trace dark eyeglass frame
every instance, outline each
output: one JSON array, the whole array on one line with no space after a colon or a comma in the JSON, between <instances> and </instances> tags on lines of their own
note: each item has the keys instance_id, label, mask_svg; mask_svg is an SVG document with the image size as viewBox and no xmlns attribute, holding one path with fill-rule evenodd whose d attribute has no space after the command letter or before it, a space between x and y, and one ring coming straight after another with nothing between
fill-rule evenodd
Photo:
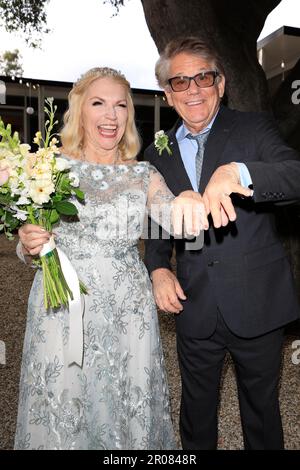
<instances>
[{"instance_id":1,"label":"dark eyeglass frame","mask_svg":"<svg viewBox=\"0 0 300 470\"><path fill-rule=\"evenodd\" d=\"M221 75L218 71L214 70L210 70L208 71L204 71L197 74L191 77L187 76L176 76L169 79L168 78L168 82L174 92L178 92L185 91L190 87L191 81L192 80L194 80L195 84L200 88L207 88L213 86L215 83L216 78ZM179 90L174 89L172 83L173 79L188 79L188 83L187 87ZM198 83L197 82L197 77L202 77L206 76L209 75L213 77L213 79L211 85L208 85L202 86Z\"/></svg>"}]
</instances>

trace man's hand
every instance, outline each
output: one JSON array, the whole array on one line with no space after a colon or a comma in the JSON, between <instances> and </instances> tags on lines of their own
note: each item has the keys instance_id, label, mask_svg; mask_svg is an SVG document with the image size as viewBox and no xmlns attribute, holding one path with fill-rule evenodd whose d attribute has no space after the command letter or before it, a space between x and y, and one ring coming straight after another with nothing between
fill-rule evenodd
<instances>
[{"instance_id":1,"label":"man's hand","mask_svg":"<svg viewBox=\"0 0 300 470\"><path fill-rule=\"evenodd\" d=\"M226 226L230 221L234 221L236 218L236 213L229 194L236 193L246 197L252 197L253 191L240 185L240 175L238 165L233 162L231 163L218 167L211 177L204 192L203 197L207 213L211 213L213 221L214 227L218 228L222 226Z\"/></svg>"},{"instance_id":2,"label":"man's hand","mask_svg":"<svg viewBox=\"0 0 300 470\"><path fill-rule=\"evenodd\" d=\"M180 313L183 309L183 307L179 300L185 300L186 297L176 277L169 269L164 268L160 268L153 271L152 273L153 291L155 300L157 305L161 310L172 313Z\"/></svg>"}]
</instances>

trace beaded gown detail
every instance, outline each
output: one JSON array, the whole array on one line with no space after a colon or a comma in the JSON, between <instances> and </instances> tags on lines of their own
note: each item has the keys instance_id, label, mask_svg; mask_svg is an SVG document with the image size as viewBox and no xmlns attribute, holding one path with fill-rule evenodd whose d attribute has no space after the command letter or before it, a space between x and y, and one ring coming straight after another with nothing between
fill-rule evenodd
<instances>
[{"instance_id":1,"label":"beaded gown detail","mask_svg":"<svg viewBox=\"0 0 300 470\"><path fill-rule=\"evenodd\" d=\"M24 345L20 385L20 394L15 449L175 449L175 443L169 407L168 389L156 308L152 293L152 286L146 269L140 257L137 245L147 213L154 217L158 207L169 207L174 197L155 168L145 162L122 165L100 165L69 159L72 165L72 171L78 175L81 187L85 193L85 205L75 201L78 211L78 218L71 221L62 220L55 229L57 246L65 252L90 293L84 297L84 311L83 320L84 342L83 365L68 365L66 357L69 339L69 313L65 308L46 312L43 303L42 271L37 270L28 301L28 314ZM152 215L150 207L156 207Z\"/></svg>"}]
</instances>

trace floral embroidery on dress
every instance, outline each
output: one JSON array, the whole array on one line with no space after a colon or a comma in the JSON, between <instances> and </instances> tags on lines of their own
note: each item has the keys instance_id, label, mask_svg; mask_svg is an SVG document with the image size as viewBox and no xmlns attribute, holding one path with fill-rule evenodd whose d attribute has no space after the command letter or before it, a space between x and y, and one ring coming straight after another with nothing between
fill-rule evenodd
<instances>
[{"instance_id":1,"label":"floral embroidery on dress","mask_svg":"<svg viewBox=\"0 0 300 470\"><path fill-rule=\"evenodd\" d=\"M21 372L18 423L15 442L15 449L154 449L175 449L175 441L170 414L167 381L160 338L156 308L147 271L139 255L137 246L147 209L151 212L151 203L160 204L170 203L174 198L158 171L145 162L116 166L88 164L72 160L72 171L79 176L82 188L85 193L85 205L77 204L78 216L74 221L62 220L55 230L57 243L65 252L88 289L89 295L85 297L84 320L84 359L82 369L75 365L68 367L66 360L69 337L69 325L68 310L59 310L48 313L44 311L41 284L41 272L36 273L29 300L28 315Z\"/></svg>"}]
</instances>

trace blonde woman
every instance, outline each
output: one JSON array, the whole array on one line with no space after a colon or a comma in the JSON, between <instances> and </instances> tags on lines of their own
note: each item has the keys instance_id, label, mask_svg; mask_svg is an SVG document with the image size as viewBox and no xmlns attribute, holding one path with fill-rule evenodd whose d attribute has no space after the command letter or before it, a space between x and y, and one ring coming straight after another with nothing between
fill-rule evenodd
<instances>
[{"instance_id":1,"label":"blonde woman","mask_svg":"<svg viewBox=\"0 0 300 470\"><path fill-rule=\"evenodd\" d=\"M81 363L69 363L69 345L72 333L69 323L69 314L67 310L45 311L43 304L41 272L36 273L28 304L28 320L25 339L20 387L20 397L15 449L174 449L175 443L169 408L168 390L158 326L157 314L150 281L145 267L139 256L137 245L147 207L150 215L159 214L158 208L175 206L179 215L174 222L180 225L184 214L186 231L193 233L199 229L199 223L208 223L205 214L199 222L199 210L203 209L201 197L190 191L174 199L159 173L147 163L135 161L140 143L134 120L134 111L129 84L123 75L111 68L97 68L89 71L75 84L69 96L69 106L61 135L63 147L62 153L72 165L72 170L79 177L81 186L85 193L85 204L77 204L79 213L78 220L63 222L55 229L57 245L66 253L90 293L84 297L83 334L83 351ZM51 234L34 225L25 225L20 230L19 256L23 258L37 255Z\"/></svg>"}]
</instances>

